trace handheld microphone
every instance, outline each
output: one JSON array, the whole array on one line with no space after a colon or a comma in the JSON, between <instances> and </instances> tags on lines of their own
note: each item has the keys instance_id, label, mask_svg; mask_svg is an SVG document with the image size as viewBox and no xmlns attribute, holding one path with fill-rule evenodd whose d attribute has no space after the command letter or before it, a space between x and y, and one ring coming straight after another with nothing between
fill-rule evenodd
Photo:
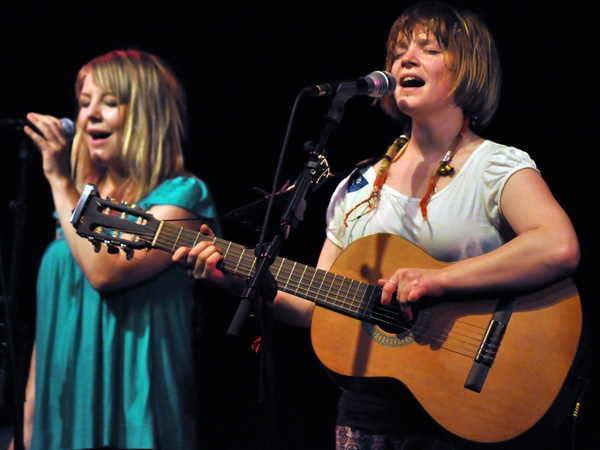
<instances>
[{"instance_id":1,"label":"handheld microphone","mask_svg":"<svg viewBox=\"0 0 600 450\"><path fill-rule=\"evenodd\" d=\"M38 134L43 137L44 137L43 133L34 126L31 122L26 119L0 119L0 129L3 130L5 129L13 131L22 131L25 126L28 126ZM63 128L69 140L73 138L75 134L75 126L72 120L68 118L61 118L60 120Z\"/></svg>"},{"instance_id":2,"label":"handheld microphone","mask_svg":"<svg viewBox=\"0 0 600 450\"><path fill-rule=\"evenodd\" d=\"M304 88L302 92L307 95L316 96L327 96L343 95L348 98L360 95L365 95L378 98L384 97L393 93L396 87L396 80L389 72L383 71L374 71L365 77L361 77L353 80L342 81L320 84Z\"/></svg>"}]
</instances>

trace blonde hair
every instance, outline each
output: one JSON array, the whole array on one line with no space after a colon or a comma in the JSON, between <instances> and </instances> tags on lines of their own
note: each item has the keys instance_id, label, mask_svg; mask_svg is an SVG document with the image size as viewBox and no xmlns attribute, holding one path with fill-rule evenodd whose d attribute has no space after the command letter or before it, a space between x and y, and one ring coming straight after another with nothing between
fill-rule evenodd
<instances>
[{"instance_id":1,"label":"blonde hair","mask_svg":"<svg viewBox=\"0 0 600 450\"><path fill-rule=\"evenodd\" d=\"M397 45L401 41L406 39L411 40L415 31L423 28L435 38L448 54L454 81L454 85L450 95L454 95L455 102L462 110L466 118L476 118L478 125L483 127L489 124L498 106L501 81L500 61L492 35L483 21L472 12L458 9L439 2L427 2L414 5L404 12L395 22L390 30L387 46L386 71L391 71ZM392 117L402 119L406 117L398 108L393 95L382 99L381 106Z\"/></svg>"},{"instance_id":2,"label":"blonde hair","mask_svg":"<svg viewBox=\"0 0 600 450\"><path fill-rule=\"evenodd\" d=\"M86 76L91 73L95 85L104 91L115 95L120 103L127 106L121 159L127 178L122 190L123 200L136 201L142 198L167 179L185 174L182 145L185 132L186 107L184 90L173 72L164 61L153 55L135 50L125 51L113 51L92 60L81 68L76 79L75 89L78 100L81 93ZM88 183L99 183L104 175L104 170L94 165L90 159L88 150L81 138L81 130L78 129L74 138L71 160L74 180L79 191Z\"/></svg>"}]
</instances>

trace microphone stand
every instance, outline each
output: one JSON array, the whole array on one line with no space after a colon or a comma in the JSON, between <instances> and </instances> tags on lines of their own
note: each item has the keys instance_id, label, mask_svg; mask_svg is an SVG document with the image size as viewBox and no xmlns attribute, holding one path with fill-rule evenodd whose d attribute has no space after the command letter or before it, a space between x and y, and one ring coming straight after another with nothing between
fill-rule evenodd
<instances>
[{"instance_id":1,"label":"microphone stand","mask_svg":"<svg viewBox=\"0 0 600 450\"><path fill-rule=\"evenodd\" d=\"M276 258L283 241L289 237L290 229L295 228L302 219L306 202L305 198L311 185L317 182L320 175L321 162L325 151L325 145L334 129L340 123L345 103L358 92L355 85L341 84L332 100L332 104L326 118L326 123L317 145L310 151L308 160L296 182L295 187L285 206L278 230L268 244L256 246L256 268L254 274L249 279L236 312L227 333L237 338L252 310L260 314L263 335L261 342L263 346L261 401L265 403L268 432L265 437L267 448L276 448L276 432L274 408L273 367L272 344L271 340L273 301L277 293L277 284L269 269ZM265 392L269 395L265 400L263 396ZM302 92L307 92L308 88Z\"/></svg>"},{"instance_id":2,"label":"microphone stand","mask_svg":"<svg viewBox=\"0 0 600 450\"><path fill-rule=\"evenodd\" d=\"M26 190L27 183L26 178L28 164L31 158L31 145L27 137L22 136L19 146L19 158L21 162L21 173L18 200L11 202L11 208L14 212L14 233L12 249L10 279L7 287L4 276L4 268L0 267L1 271L3 292L9 292L2 297L5 313L5 328L6 342L11 373L14 402L14 419L13 424L14 450L24 450L23 431L23 415L24 391L20 385L15 356L14 336L12 324L14 313L12 309L16 296L16 286L18 278L18 270L20 263L21 247L24 224L25 220ZM0 369L0 395L4 396L5 380L6 376L4 354Z\"/></svg>"}]
</instances>

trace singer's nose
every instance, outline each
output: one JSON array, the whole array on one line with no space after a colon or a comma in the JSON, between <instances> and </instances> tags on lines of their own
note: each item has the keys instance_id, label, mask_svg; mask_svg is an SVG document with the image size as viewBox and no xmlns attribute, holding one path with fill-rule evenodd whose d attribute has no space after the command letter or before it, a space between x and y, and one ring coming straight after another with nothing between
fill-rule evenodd
<instances>
[{"instance_id":1,"label":"singer's nose","mask_svg":"<svg viewBox=\"0 0 600 450\"><path fill-rule=\"evenodd\" d=\"M405 50L401 58L401 64L402 68L415 66L419 64L419 60L418 56L419 50L418 46L413 42L405 48Z\"/></svg>"},{"instance_id":2,"label":"singer's nose","mask_svg":"<svg viewBox=\"0 0 600 450\"><path fill-rule=\"evenodd\" d=\"M85 117L90 121L96 123L100 121L101 121L101 115L100 108L98 102L92 102L86 109L85 113Z\"/></svg>"}]
</instances>

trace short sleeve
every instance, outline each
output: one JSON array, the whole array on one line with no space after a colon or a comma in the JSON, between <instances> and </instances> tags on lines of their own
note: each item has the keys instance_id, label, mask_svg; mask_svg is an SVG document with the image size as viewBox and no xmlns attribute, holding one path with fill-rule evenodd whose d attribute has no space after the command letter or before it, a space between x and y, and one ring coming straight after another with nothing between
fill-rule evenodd
<instances>
[{"instance_id":1,"label":"short sleeve","mask_svg":"<svg viewBox=\"0 0 600 450\"><path fill-rule=\"evenodd\" d=\"M348 182L348 178L338 185L331 198L326 215L326 235L333 243L339 247L343 247L344 235L345 228L343 225L343 218L345 215L345 201Z\"/></svg>"},{"instance_id":2,"label":"short sleeve","mask_svg":"<svg viewBox=\"0 0 600 450\"><path fill-rule=\"evenodd\" d=\"M486 199L486 211L490 218L495 222L501 215L500 203L502 192L507 181L513 174L520 170L530 168L539 172L535 163L527 153L513 147L506 147L502 146L490 156L484 168L483 173L484 198Z\"/></svg>"},{"instance_id":3,"label":"short sleeve","mask_svg":"<svg viewBox=\"0 0 600 450\"><path fill-rule=\"evenodd\" d=\"M194 177L177 177L164 182L146 197L139 202L140 206L145 209L149 209L153 206L160 205L171 205L180 207L189 211L197 215L212 228L216 235L221 235L218 213L210 192L206 183L199 179Z\"/></svg>"},{"instance_id":4,"label":"short sleeve","mask_svg":"<svg viewBox=\"0 0 600 450\"><path fill-rule=\"evenodd\" d=\"M353 171L349 176L340 182L332 196L327 210L326 221L326 236L336 245L344 249L347 244L346 233L348 229L344 223L348 212L356 205L367 199L371 192L369 188L369 183L365 175L366 169ZM347 199L351 197L350 201Z\"/></svg>"}]
</instances>

